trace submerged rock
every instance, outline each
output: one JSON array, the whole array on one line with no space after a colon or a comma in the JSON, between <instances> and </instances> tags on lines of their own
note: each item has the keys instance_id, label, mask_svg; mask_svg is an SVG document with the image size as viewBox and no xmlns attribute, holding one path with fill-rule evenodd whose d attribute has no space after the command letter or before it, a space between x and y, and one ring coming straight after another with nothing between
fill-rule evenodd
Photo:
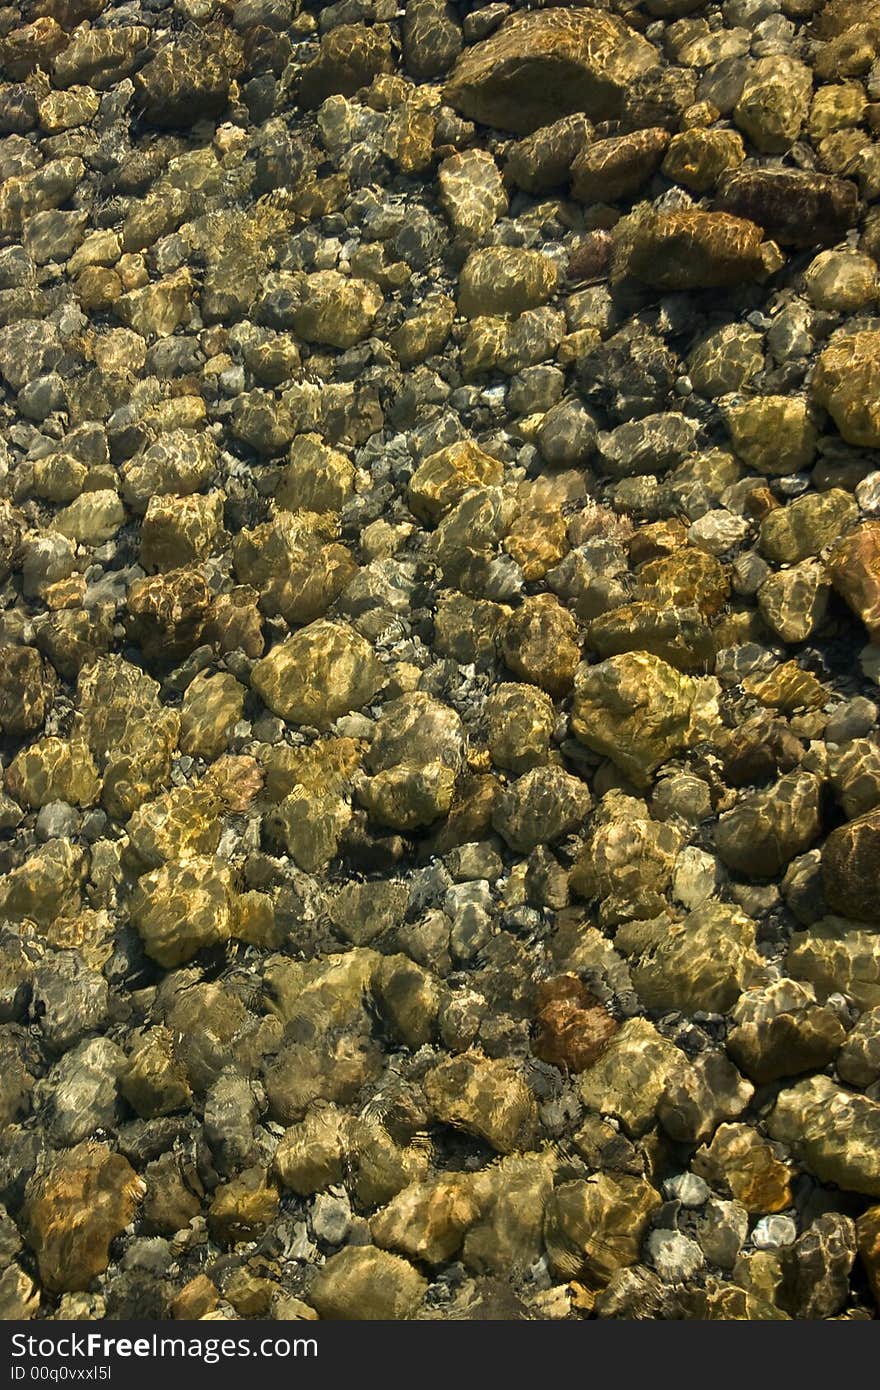
<instances>
[{"instance_id":1,"label":"submerged rock","mask_svg":"<svg viewBox=\"0 0 880 1390\"><path fill-rule=\"evenodd\" d=\"M27 1190L25 1210L28 1238L36 1256L43 1281L54 1293L87 1289L95 1278L108 1267L110 1242L131 1222L145 1187L127 1160L104 1144L86 1142L60 1153L43 1176L32 1178Z\"/></svg>"},{"instance_id":2,"label":"submerged rock","mask_svg":"<svg viewBox=\"0 0 880 1390\"><path fill-rule=\"evenodd\" d=\"M448 102L473 120L525 134L571 112L582 111L594 120L618 115L629 81L660 62L653 45L629 29L615 16L596 12L553 8L540 12L512 14L494 34L462 53L444 90Z\"/></svg>"}]
</instances>

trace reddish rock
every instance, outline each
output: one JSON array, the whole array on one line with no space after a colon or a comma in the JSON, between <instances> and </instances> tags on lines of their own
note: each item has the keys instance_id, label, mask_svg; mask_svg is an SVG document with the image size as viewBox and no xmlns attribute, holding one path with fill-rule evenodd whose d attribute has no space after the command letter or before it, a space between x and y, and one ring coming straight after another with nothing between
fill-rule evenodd
<instances>
[{"instance_id":1,"label":"reddish rock","mask_svg":"<svg viewBox=\"0 0 880 1390\"><path fill-rule=\"evenodd\" d=\"M828 569L833 585L864 623L872 639L880 637L880 521L867 521L851 532L840 541L829 558Z\"/></svg>"},{"instance_id":2,"label":"reddish rock","mask_svg":"<svg viewBox=\"0 0 880 1390\"><path fill-rule=\"evenodd\" d=\"M532 1044L533 1053L544 1061L571 1072L581 1072L596 1062L617 1030L617 1023L577 977L565 974L545 982L539 987L535 1037Z\"/></svg>"}]
</instances>

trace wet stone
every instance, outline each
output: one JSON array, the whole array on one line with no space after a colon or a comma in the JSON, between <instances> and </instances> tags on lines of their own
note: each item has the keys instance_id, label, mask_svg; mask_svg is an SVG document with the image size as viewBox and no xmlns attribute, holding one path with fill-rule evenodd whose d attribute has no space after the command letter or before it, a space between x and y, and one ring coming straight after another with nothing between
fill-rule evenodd
<instances>
[{"instance_id":1,"label":"wet stone","mask_svg":"<svg viewBox=\"0 0 880 1390\"><path fill-rule=\"evenodd\" d=\"M564 115L578 110L597 120L618 114L629 81L658 63L658 55L652 46L611 15L552 8L543 12L512 15L495 33L462 53L446 86L446 99L467 117L520 133L528 133Z\"/></svg>"},{"instance_id":2,"label":"wet stone","mask_svg":"<svg viewBox=\"0 0 880 1390\"><path fill-rule=\"evenodd\" d=\"M107 1268L110 1242L122 1232L134 1215L145 1186L123 1156L112 1152L106 1144L83 1144L61 1152L44 1176L32 1178L27 1192L26 1209L28 1239L36 1255L44 1282L54 1291L61 1292L88 1288L94 1278Z\"/></svg>"}]
</instances>

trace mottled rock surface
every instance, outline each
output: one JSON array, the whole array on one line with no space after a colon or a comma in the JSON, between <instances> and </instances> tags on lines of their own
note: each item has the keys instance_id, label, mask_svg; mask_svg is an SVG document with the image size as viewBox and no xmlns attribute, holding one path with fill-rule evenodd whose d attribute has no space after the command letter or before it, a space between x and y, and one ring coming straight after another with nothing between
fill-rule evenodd
<instances>
[{"instance_id":1,"label":"mottled rock surface","mask_svg":"<svg viewBox=\"0 0 880 1390\"><path fill-rule=\"evenodd\" d=\"M642 3L236 0L30 0L0 7L0 1316L3 1320L868 1320L880 1307L880 697L880 6L847 0L646 0Z\"/></svg>"}]
</instances>

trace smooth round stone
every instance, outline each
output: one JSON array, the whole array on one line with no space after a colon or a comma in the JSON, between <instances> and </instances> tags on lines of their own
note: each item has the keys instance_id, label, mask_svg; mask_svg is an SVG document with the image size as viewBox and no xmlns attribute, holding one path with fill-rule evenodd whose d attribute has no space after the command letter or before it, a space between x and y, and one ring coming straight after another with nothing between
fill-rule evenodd
<instances>
[{"instance_id":1,"label":"smooth round stone","mask_svg":"<svg viewBox=\"0 0 880 1390\"><path fill-rule=\"evenodd\" d=\"M797 1225L793 1218L782 1215L772 1215L761 1218L755 1227L752 1234L752 1238L755 1248L765 1250L787 1247L793 1244L797 1237Z\"/></svg>"},{"instance_id":2,"label":"smooth round stone","mask_svg":"<svg viewBox=\"0 0 880 1390\"><path fill-rule=\"evenodd\" d=\"M664 1194L667 1198L678 1200L684 1208L697 1208L703 1205L709 1197L710 1189L707 1183L699 1176L689 1172L677 1175L665 1181L663 1185Z\"/></svg>"},{"instance_id":3,"label":"smooth round stone","mask_svg":"<svg viewBox=\"0 0 880 1390\"><path fill-rule=\"evenodd\" d=\"M75 808L65 802L56 801L46 804L39 812L36 822L36 831L39 839L46 841L58 838L62 839L69 838L77 832L79 817Z\"/></svg>"}]
</instances>

